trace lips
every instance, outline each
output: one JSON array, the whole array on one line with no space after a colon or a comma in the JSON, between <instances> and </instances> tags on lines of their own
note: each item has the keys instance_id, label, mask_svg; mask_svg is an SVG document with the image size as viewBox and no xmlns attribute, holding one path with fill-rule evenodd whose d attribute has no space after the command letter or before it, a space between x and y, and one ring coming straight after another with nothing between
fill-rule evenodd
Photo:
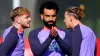
<instances>
[{"instance_id":1,"label":"lips","mask_svg":"<svg viewBox=\"0 0 100 56\"><path fill-rule=\"evenodd\" d=\"M53 21L48 21L48 24L53 24Z\"/></svg>"},{"instance_id":2,"label":"lips","mask_svg":"<svg viewBox=\"0 0 100 56\"><path fill-rule=\"evenodd\" d=\"M30 22L26 23L29 24L30 24Z\"/></svg>"},{"instance_id":3,"label":"lips","mask_svg":"<svg viewBox=\"0 0 100 56\"><path fill-rule=\"evenodd\" d=\"M48 22L48 24L53 24L53 22Z\"/></svg>"},{"instance_id":4,"label":"lips","mask_svg":"<svg viewBox=\"0 0 100 56\"><path fill-rule=\"evenodd\" d=\"M30 24L30 22L26 23L29 24Z\"/></svg>"}]
</instances>

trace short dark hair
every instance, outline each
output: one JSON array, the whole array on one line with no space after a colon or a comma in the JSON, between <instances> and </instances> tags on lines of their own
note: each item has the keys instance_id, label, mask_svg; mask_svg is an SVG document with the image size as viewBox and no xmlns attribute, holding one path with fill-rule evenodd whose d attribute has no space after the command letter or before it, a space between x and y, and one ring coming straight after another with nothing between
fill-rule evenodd
<instances>
[{"instance_id":1,"label":"short dark hair","mask_svg":"<svg viewBox=\"0 0 100 56\"><path fill-rule=\"evenodd\" d=\"M44 13L44 8L48 9L52 9L56 10L56 15L58 12L59 8L57 4L55 2L51 1L46 1L48 2L43 2L45 3L41 4L39 11L41 15L42 14Z\"/></svg>"}]
</instances>

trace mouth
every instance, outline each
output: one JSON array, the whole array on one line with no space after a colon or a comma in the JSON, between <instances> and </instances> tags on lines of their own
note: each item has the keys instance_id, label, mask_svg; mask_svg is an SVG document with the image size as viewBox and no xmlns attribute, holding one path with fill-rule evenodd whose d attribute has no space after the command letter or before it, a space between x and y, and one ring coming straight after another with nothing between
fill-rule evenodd
<instances>
[{"instance_id":1,"label":"mouth","mask_svg":"<svg viewBox=\"0 0 100 56\"><path fill-rule=\"evenodd\" d=\"M53 22L48 22L48 24L53 24Z\"/></svg>"},{"instance_id":2,"label":"mouth","mask_svg":"<svg viewBox=\"0 0 100 56\"><path fill-rule=\"evenodd\" d=\"M30 22L26 23L30 25Z\"/></svg>"}]
</instances>

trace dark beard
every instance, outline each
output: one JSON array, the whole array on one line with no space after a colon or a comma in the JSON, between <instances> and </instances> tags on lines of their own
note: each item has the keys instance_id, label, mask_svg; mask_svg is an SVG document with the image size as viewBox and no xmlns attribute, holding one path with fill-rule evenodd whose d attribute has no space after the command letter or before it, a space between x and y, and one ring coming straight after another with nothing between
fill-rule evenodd
<instances>
[{"instance_id":1,"label":"dark beard","mask_svg":"<svg viewBox=\"0 0 100 56\"><path fill-rule=\"evenodd\" d=\"M45 26L51 29L53 25L54 26L56 26L55 23L56 25L56 21L47 21L47 23L44 19L43 21ZM48 22L53 22L53 24L48 24Z\"/></svg>"}]
</instances>

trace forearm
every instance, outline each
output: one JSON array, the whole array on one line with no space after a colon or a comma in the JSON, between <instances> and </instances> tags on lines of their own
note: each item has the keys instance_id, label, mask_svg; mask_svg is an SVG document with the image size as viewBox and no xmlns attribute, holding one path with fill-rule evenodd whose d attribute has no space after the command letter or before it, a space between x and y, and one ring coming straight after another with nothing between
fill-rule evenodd
<instances>
[{"instance_id":1,"label":"forearm","mask_svg":"<svg viewBox=\"0 0 100 56\"><path fill-rule=\"evenodd\" d=\"M10 51L16 46L18 39L17 35L15 38L13 35L11 36L8 35L5 39L3 43L1 44L0 49L0 56L7 56Z\"/></svg>"},{"instance_id":2,"label":"forearm","mask_svg":"<svg viewBox=\"0 0 100 56\"><path fill-rule=\"evenodd\" d=\"M57 42L62 49L64 53L65 52L68 56L71 56L72 51L71 44L70 45L71 41L71 39L69 38L64 38L63 40L58 36L56 39ZM67 40L68 40L68 41L67 42ZM70 41L70 42L69 42L69 41Z\"/></svg>"},{"instance_id":3,"label":"forearm","mask_svg":"<svg viewBox=\"0 0 100 56\"><path fill-rule=\"evenodd\" d=\"M49 37L41 44L38 39L39 38L32 40L34 39L30 39L29 37L29 41L31 49L34 55L35 56L41 56L48 47L52 41L53 40Z\"/></svg>"}]
</instances>

